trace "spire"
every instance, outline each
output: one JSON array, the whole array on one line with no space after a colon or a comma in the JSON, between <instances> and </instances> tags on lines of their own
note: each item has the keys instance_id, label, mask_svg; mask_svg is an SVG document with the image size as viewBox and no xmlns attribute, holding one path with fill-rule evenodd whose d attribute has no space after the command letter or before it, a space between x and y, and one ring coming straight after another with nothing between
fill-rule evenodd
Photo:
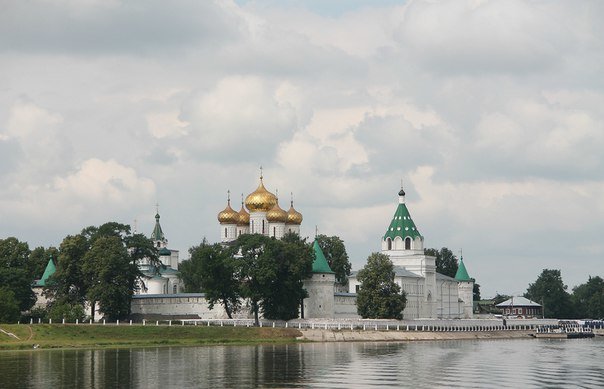
<instances>
[{"instance_id":1,"label":"spire","mask_svg":"<svg viewBox=\"0 0 604 389\"><path fill-rule=\"evenodd\" d=\"M165 239L159 220L160 220L160 217L158 209L159 205L157 203L156 205L156 213L155 217L156 221L151 237L152 240L157 241L162 241L162 243Z\"/></svg>"},{"instance_id":2,"label":"spire","mask_svg":"<svg viewBox=\"0 0 604 389\"><path fill-rule=\"evenodd\" d=\"M290 192L290 206L293 207L293 192Z\"/></svg>"},{"instance_id":3,"label":"spire","mask_svg":"<svg viewBox=\"0 0 604 389\"><path fill-rule=\"evenodd\" d=\"M230 207L230 190L227 190L227 202Z\"/></svg>"},{"instance_id":4,"label":"spire","mask_svg":"<svg viewBox=\"0 0 604 389\"><path fill-rule=\"evenodd\" d=\"M334 273L330 267L318 243L318 239L314 239L313 248L315 255L315 259L312 265L312 273Z\"/></svg>"},{"instance_id":5,"label":"spire","mask_svg":"<svg viewBox=\"0 0 604 389\"><path fill-rule=\"evenodd\" d=\"M404 204L405 202L405 192L403 188L403 181L401 178L401 188L399 192L398 191L399 199L399 203Z\"/></svg>"},{"instance_id":6,"label":"spire","mask_svg":"<svg viewBox=\"0 0 604 389\"><path fill-rule=\"evenodd\" d=\"M466 281L471 281L473 280L469 276L463 261L463 256L461 256L457 271L455 277L456 281L463 281L468 282Z\"/></svg>"},{"instance_id":7,"label":"spire","mask_svg":"<svg viewBox=\"0 0 604 389\"><path fill-rule=\"evenodd\" d=\"M262 182L263 178L263 168L264 167L260 166L260 179Z\"/></svg>"}]
</instances>

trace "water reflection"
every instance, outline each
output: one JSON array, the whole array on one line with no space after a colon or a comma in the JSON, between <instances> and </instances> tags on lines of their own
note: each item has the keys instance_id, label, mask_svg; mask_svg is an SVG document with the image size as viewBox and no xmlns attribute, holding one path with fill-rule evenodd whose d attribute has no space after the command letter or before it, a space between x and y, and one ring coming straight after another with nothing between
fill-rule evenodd
<instances>
[{"instance_id":1,"label":"water reflection","mask_svg":"<svg viewBox=\"0 0 604 389\"><path fill-rule=\"evenodd\" d=\"M520 340L387 343L326 343L248 346L186 347L106 350L48 350L0 352L0 388L84 388L129 387L159 388L250 387L426 387L466 387L470 386L529 387L571 386L604 387L604 358L601 354L604 338L579 340Z\"/></svg>"}]
</instances>

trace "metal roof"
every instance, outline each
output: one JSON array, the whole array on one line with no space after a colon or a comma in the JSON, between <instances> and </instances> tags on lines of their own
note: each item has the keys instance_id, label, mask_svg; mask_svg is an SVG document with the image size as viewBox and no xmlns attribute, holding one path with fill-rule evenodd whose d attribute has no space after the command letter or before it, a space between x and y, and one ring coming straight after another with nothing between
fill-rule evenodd
<instances>
[{"instance_id":1,"label":"metal roof","mask_svg":"<svg viewBox=\"0 0 604 389\"><path fill-rule=\"evenodd\" d=\"M518 296L520 297L513 297L503 302L496 305L498 307L520 307L518 306L527 307L541 307L541 305L524 297Z\"/></svg>"}]
</instances>

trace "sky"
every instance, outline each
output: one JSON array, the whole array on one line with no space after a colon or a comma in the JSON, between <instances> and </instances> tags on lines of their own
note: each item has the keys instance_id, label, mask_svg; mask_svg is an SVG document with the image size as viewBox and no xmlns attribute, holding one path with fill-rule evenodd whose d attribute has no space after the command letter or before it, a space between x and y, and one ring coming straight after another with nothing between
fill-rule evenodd
<instances>
[{"instance_id":1,"label":"sky","mask_svg":"<svg viewBox=\"0 0 604 389\"><path fill-rule=\"evenodd\" d=\"M34 246L58 246L65 236L108 221L127 223L150 236L157 204L169 247L180 250L182 260L204 237L212 242L220 240L217 213L225 208L229 189L234 207L257 187L261 165L267 190L278 191L281 207L287 209L293 192L295 208L304 215L301 234L312 239L316 232L344 239L354 269L361 269L370 253L377 251L399 200L397 195L403 179L407 205L427 247L463 250L464 263L486 298L497 293L521 295L545 268L560 270L569 290L592 276L603 276L604 224L604 1L496 1L482 0L338 1L52 0L5 0L0 7L0 238L13 236Z\"/></svg>"}]
</instances>

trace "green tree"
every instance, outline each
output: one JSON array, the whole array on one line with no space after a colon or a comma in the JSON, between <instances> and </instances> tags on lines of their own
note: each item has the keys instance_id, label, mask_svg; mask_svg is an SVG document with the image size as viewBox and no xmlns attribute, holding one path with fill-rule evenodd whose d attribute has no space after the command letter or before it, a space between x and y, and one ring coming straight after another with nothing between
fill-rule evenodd
<instances>
[{"instance_id":1,"label":"green tree","mask_svg":"<svg viewBox=\"0 0 604 389\"><path fill-rule=\"evenodd\" d=\"M19 319L20 315L20 310L16 300L14 292L5 286L0 286L0 323L14 323Z\"/></svg>"},{"instance_id":2,"label":"green tree","mask_svg":"<svg viewBox=\"0 0 604 389\"><path fill-rule=\"evenodd\" d=\"M578 286L573 289L572 299L573 305L576 310L577 317L599 319L604 317L604 281L600 276L592 277L590 276L587 282Z\"/></svg>"},{"instance_id":3,"label":"green tree","mask_svg":"<svg viewBox=\"0 0 604 389\"><path fill-rule=\"evenodd\" d=\"M136 289L137 281L142 275L138 269L137 264L133 262L120 236L98 236L84 256L84 263L82 268L84 276L89 280L89 287L86 295L92 306L98 301L100 311L111 320L121 319L129 315L131 298Z\"/></svg>"},{"instance_id":4,"label":"green tree","mask_svg":"<svg viewBox=\"0 0 604 389\"><path fill-rule=\"evenodd\" d=\"M0 286L4 287L12 291L16 303L20 311L28 311L35 303L36 297L31 287L33 279L26 268L0 268Z\"/></svg>"},{"instance_id":5,"label":"green tree","mask_svg":"<svg viewBox=\"0 0 604 389\"><path fill-rule=\"evenodd\" d=\"M389 257L380 253L374 253L369 256L365 267L358 272L357 278L361 284L361 286L357 294L357 310L359 315L364 318L402 319L402 313L406 305L406 295L394 281L395 276L394 267Z\"/></svg>"},{"instance_id":6,"label":"green tree","mask_svg":"<svg viewBox=\"0 0 604 389\"><path fill-rule=\"evenodd\" d=\"M275 261L276 271L276 277L272 281L272 286L268 289L269 293L264 299L262 305L264 316L269 319L289 320L299 316L299 308L304 298L309 296L304 288L303 280L311 276L312 266L314 259L314 252L311 245L305 239L301 239L298 234L290 233L284 236L281 240L273 240L274 248L272 255Z\"/></svg>"},{"instance_id":7,"label":"green tree","mask_svg":"<svg viewBox=\"0 0 604 389\"><path fill-rule=\"evenodd\" d=\"M292 237L279 240L256 234L238 236L234 249L241 254L235 258L236 276L240 283L241 295L249 300L251 309L257 326L259 322L258 317L261 308L266 318L289 320L298 316L298 303L306 296L306 292L303 288L303 279L309 276L312 266L313 256L311 246L301 240L294 242Z\"/></svg>"},{"instance_id":8,"label":"green tree","mask_svg":"<svg viewBox=\"0 0 604 389\"><path fill-rule=\"evenodd\" d=\"M458 260L451 250L443 246L440 251L436 249L430 248L424 250L425 255L436 257L436 272L451 277L455 277L458 267Z\"/></svg>"},{"instance_id":9,"label":"green tree","mask_svg":"<svg viewBox=\"0 0 604 389\"><path fill-rule=\"evenodd\" d=\"M343 241L339 237L335 236L318 235L317 238L319 245L327 260L330 267L335 273L337 282L342 285L347 285L348 281L348 277L351 273L351 264Z\"/></svg>"},{"instance_id":10,"label":"green tree","mask_svg":"<svg viewBox=\"0 0 604 389\"><path fill-rule=\"evenodd\" d=\"M480 289L480 285L476 283L474 283L473 290L473 301L480 301L481 299Z\"/></svg>"},{"instance_id":11,"label":"green tree","mask_svg":"<svg viewBox=\"0 0 604 389\"><path fill-rule=\"evenodd\" d=\"M226 248L218 244L211 245L204 239L199 246L192 247L189 251L190 255L190 259L182 262L179 267L180 271L180 278L184 281L187 292L204 292L211 310L216 303L220 303L223 307L229 318L240 308L241 300L240 284L235 272L235 263L232 249Z\"/></svg>"},{"instance_id":12,"label":"green tree","mask_svg":"<svg viewBox=\"0 0 604 389\"><path fill-rule=\"evenodd\" d=\"M90 246L88 239L82 234L71 235L64 238L59 248L59 253L56 265L56 271L48 280L45 293L51 301L50 305L56 304L61 305L65 304L72 305L78 304L83 306L90 286L90 281L85 275L82 268L84 263L84 257Z\"/></svg>"},{"instance_id":13,"label":"green tree","mask_svg":"<svg viewBox=\"0 0 604 389\"><path fill-rule=\"evenodd\" d=\"M538 303L542 303L545 317L552 318L571 318L573 315L570 297L566 290L567 286L563 283L560 270L548 269L544 269L535 282L530 284L524 296L529 299Z\"/></svg>"},{"instance_id":14,"label":"green tree","mask_svg":"<svg viewBox=\"0 0 604 389\"><path fill-rule=\"evenodd\" d=\"M84 228L80 234L66 237L60 245L56 273L49 279L46 294L52 301L50 305L84 306L86 301L90 301L90 315L93 319L97 301L100 305L102 311L110 318L121 318L128 313L131 296L142 282L142 274L138 268L138 262L143 258L147 258L151 264L159 265L158 253L150 239L141 234L130 234L130 226L114 222L108 222L98 227L92 226ZM110 254L107 258L103 258L103 250ZM126 300L129 307L124 309ZM114 274L114 278L109 277Z\"/></svg>"},{"instance_id":15,"label":"green tree","mask_svg":"<svg viewBox=\"0 0 604 389\"><path fill-rule=\"evenodd\" d=\"M28 244L25 242L20 242L16 237L10 237L5 239L0 239L0 268L27 268L30 252Z\"/></svg>"},{"instance_id":16,"label":"green tree","mask_svg":"<svg viewBox=\"0 0 604 389\"><path fill-rule=\"evenodd\" d=\"M501 294L497 293L495 297L493 299L493 304L496 305L501 303L502 302L506 301L512 297L509 295Z\"/></svg>"}]
</instances>

